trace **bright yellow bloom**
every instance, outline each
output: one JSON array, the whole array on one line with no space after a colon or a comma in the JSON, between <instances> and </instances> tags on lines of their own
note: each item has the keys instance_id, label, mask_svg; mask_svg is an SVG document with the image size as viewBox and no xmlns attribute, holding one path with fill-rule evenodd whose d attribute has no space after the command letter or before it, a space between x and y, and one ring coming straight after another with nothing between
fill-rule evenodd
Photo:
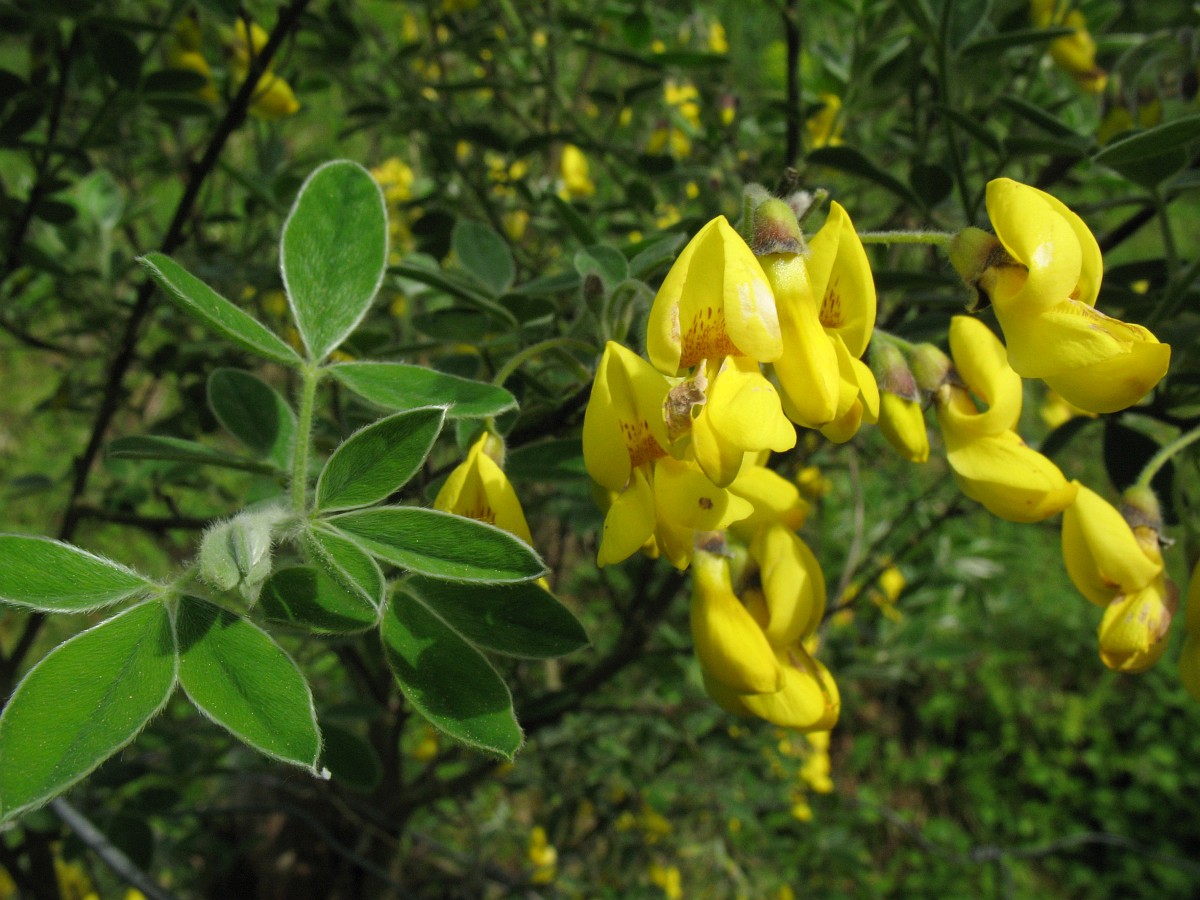
<instances>
[{"instance_id":1,"label":"bright yellow bloom","mask_svg":"<svg viewBox=\"0 0 1200 900\"><path fill-rule=\"evenodd\" d=\"M685 382L684 389L703 383L707 389L703 402L694 405L698 412L691 413L686 420L691 425L691 448L697 462L708 477L719 486L728 486L740 472L746 454L764 450L785 451L795 446L796 438L795 428L783 413L776 389L762 374L755 362L744 357L730 356L717 360L708 360L692 382Z\"/></svg>"},{"instance_id":2,"label":"bright yellow bloom","mask_svg":"<svg viewBox=\"0 0 1200 900\"><path fill-rule=\"evenodd\" d=\"M563 147L560 163L560 170L565 196L574 199L582 199L594 195L596 188L590 177L590 168L587 158L581 149L572 144L568 144Z\"/></svg>"},{"instance_id":3,"label":"bright yellow bloom","mask_svg":"<svg viewBox=\"0 0 1200 900\"><path fill-rule=\"evenodd\" d=\"M503 454L503 449L497 437L485 432L471 447L464 462L454 469L446 480L433 503L434 508L492 524L516 536L528 544L532 544L532 536L519 500L511 484L491 453Z\"/></svg>"},{"instance_id":4,"label":"bright yellow bloom","mask_svg":"<svg viewBox=\"0 0 1200 900\"><path fill-rule=\"evenodd\" d=\"M167 68L194 72L204 78L204 84L194 92L198 98L209 103L216 103L219 98L208 61L201 51L202 45L202 38L198 22L193 15L186 15L180 18L165 44L166 62Z\"/></svg>"},{"instance_id":5,"label":"bright yellow bloom","mask_svg":"<svg viewBox=\"0 0 1200 900\"><path fill-rule=\"evenodd\" d=\"M840 145L843 126L840 116L842 105L841 99L835 94L825 92L820 94L819 99L822 105L820 109L808 118L806 125L810 148Z\"/></svg>"},{"instance_id":6,"label":"bright yellow bloom","mask_svg":"<svg viewBox=\"0 0 1200 900\"><path fill-rule=\"evenodd\" d=\"M378 166L370 170L372 176L382 189L386 202L394 206L411 199L412 195L412 187L415 177L412 168L398 157L392 156Z\"/></svg>"},{"instance_id":7,"label":"bright yellow bloom","mask_svg":"<svg viewBox=\"0 0 1200 900\"><path fill-rule=\"evenodd\" d=\"M531 830L527 853L528 858L534 869L530 879L535 884L549 884L555 879L557 872L557 852L555 847L549 843L545 829L541 826L536 826Z\"/></svg>"},{"instance_id":8,"label":"bright yellow bloom","mask_svg":"<svg viewBox=\"0 0 1200 900\"><path fill-rule=\"evenodd\" d=\"M1099 630L1100 656L1107 667L1124 672L1141 672L1153 665L1165 650L1167 633L1178 602L1178 589L1165 575L1157 532L1147 526L1131 527L1117 510L1085 486L1079 485L1075 503L1064 513L1062 533L1063 556L1069 576L1079 591L1090 601L1106 609Z\"/></svg>"},{"instance_id":9,"label":"bright yellow bloom","mask_svg":"<svg viewBox=\"0 0 1200 900\"><path fill-rule=\"evenodd\" d=\"M256 117L268 121L274 121L299 112L300 105L288 83L267 68L256 85L248 111ZM230 71L236 91L247 78L252 58L260 54L269 39L267 33L255 23L251 23L247 33L246 22L240 18L235 22L232 32L226 32L227 42L231 50Z\"/></svg>"},{"instance_id":10,"label":"bright yellow bloom","mask_svg":"<svg viewBox=\"0 0 1200 900\"><path fill-rule=\"evenodd\" d=\"M709 25L708 40L708 48L711 52L719 54L724 54L728 52L729 48L726 32L721 22L715 20Z\"/></svg>"},{"instance_id":11,"label":"bright yellow bloom","mask_svg":"<svg viewBox=\"0 0 1200 900\"><path fill-rule=\"evenodd\" d=\"M683 896L680 870L675 865L664 866L654 862L650 867L649 875L652 882L663 891L663 895L670 900L680 900Z\"/></svg>"},{"instance_id":12,"label":"bright yellow bloom","mask_svg":"<svg viewBox=\"0 0 1200 900\"><path fill-rule=\"evenodd\" d=\"M878 418L879 392L872 373L860 360L869 342L876 315L876 293L866 254L848 215L835 201L824 225L812 239L807 258L797 251L773 252L762 256L763 268L775 293L784 353L772 363L780 383L784 412L802 427L830 429L824 432L832 440L843 441L854 435L862 421L873 422ZM799 238L794 214L781 202L769 201L759 209L764 218L779 220Z\"/></svg>"},{"instance_id":13,"label":"bright yellow bloom","mask_svg":"<svg viewBox=\"0 0 1200 900\"><path fill-rule=\"evenodd\" d=\"M727 559L703 549L696 550L693 577L692 630L707 692L723 708L736 715L755 716L782 727L803 730L828 730L836 721L841 706L837 688L827 669L807 652L801 639L819 624L825 601L823 576L805 545L784 527L777 526L762 533L750 550L763 572L763 589L746 588L740 598L734 593Z\"/></svg>"},{"instance_id":14,"label":"bright yellow bloom","mask_svg":"<svg viewBox=\"0 0 1200 900\"><path fill-rule=\"evenodd\" d=\"M1107 73L1095 64L1096 48L1095 42L1087 28L1086 19L1078 9L1069 9L1069 3L1057 0L1031 0L1031 20L1037 26L1064 25L1074 29L1074 33L1056 38L1050 43L1050 54L1059 67L1071 75L1083 90L1097 94L1102 93L1107 83Z\"/></svg>"},{"instance_id":15,"label":"bright yellow bloom","mask_svg":"<svg viewBox=\"0 0 1200 900\"><path fill-rule=\"evenodd\" d=\"M1040 419L1051 429L1056 428L1073 418L1081 416L1092 418L1096 418L1097 414L1083 410L1069 403L1053 391L1048 391L1039 410Z\"/></svg>"},{"instance_id":16,"label":"bright yellow bloom","mask_svg":"<svg viewBox=\"0 0 1200 900\"><path fill-rule=\"evenodd\" d=\"M672 376L705 360L742 355L758 362L770 362L780 358L783 348L774 296L761 266L739 234L729 224L722 215L705 224L682 251L663 282L652 305L647 324L647 354L657 369Z\"/></svg>"},{"instance_id":17,"label":"bright yellow bloom","mask_svg":"<svg viewBox=\"0 0 1200 900\"><path fill-rule=\"evenodd\" d=\"M660 155L669 149L671 156L677 159L682 159L688 157L691 151L691 139L684 130L664 122L657 127L651 134L647 143L647 153L651 155Z\"/></svg>"},{"instance_id":18,"label":"bright yellow bloom","mask_svg":"<svg viewBox=\"0 0 1200 900\"><path fill-rule=\"evenodd\" d=\"M695 128L700 128L700 112L699 93L694 84L688 81L678 82L669 78L664 85L664 99L667 105L677 110L687 124Z\"/></svg>"},{"instance_id":19,"label":"bright yellow bloom","mask_svg":"<svg viewBox=\"0 0 1200 900\"><path fill-rule=\"evenodd\" d=\"M995 515L1016 522L1040 521L1064 510L1075 498L1076 488L1048 458L1026 446L1014 430L1021 410L1022 388L1021 379L1008 365L1004 348L983 322L964 316L954 316L950 326L950 347L958 374L965 387L944 383L935 396L938 419L944 438L948 460L962 492L982 504ZM972 396L986 406L981 412Z\"/></svg>"},{"instance_id":20,"label":"bright yellow bloom","mask_svg":"<svg viewBox=\"0 0 1200 900\"><path fill-rule=\"evenodd\" d=\"M878 426L886 439L904 458L916 463L927 462L930 446L921 402L903 397L883 389L880 393L880 402Z\"/></svg>"},{"instance_id":21,"label":"bright yellow bloom","mask_svg":"<svg viewBox=\"0 0 1200 900\"><path fill-rule=\"evenodd\" d=\"M1132 405L1154 387L1167 371L1171 349L1142 326L1110 318L1094 308L1102 277L1102 255L1094 237L1080 218L1052 195L1008 179L990 181L985 194L988 213L1005 253L989 260L977 283L990 298L1007 342L1010 365L1022 376L1040 378L1072 405L1096 413L1114 412Z\"/></svg>"},{"instance_id":22,"label":"bright yellow bloom","mask_svg":"<svg viewBox=\"0 0 1200 900\"><path fill-rule=\"evenodd\" d=\"M674 459L668 454L671 444L663 412L669 388L668 380L643 359L615 342L608 342L599 365L583 422L584 462L592 479L613 495L606 517L597 560L600 566L621 561L641 548L654 536L661 552L678 568L685 568L691 560L695 531L718 530L749 515L753 510L750 503L713 484L692 458Z\"/></svg>"}]
</instances>

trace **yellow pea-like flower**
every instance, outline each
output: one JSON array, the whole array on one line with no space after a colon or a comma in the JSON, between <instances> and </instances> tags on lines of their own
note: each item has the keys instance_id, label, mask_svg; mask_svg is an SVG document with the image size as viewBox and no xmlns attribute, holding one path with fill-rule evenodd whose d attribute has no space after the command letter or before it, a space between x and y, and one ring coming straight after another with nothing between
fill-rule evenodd
<instances>
[{"instance_id":1,"label":"yellow pea-like flower","mask_svg":"<svg viewBox=\"0 0 1200 900\"><path fill-rule=\"evenodd\" d=\"M528 544L532 544L532 536L520 502L513 487L500 466L487 451L495 452L496 438L485 432L471 447L464 462L454 469L444 483L433 503L433 508L486 522L513 534Z\"/></svg>"},{"instance_id":2,"label":"yellow pea-like flower","mask_svg":"<svg viewBox=\"0 0 1200 900\"><path fill-rule=\"evenodd\" d=\"M572 144L567 144L563 148L560 160L560 169L563 185L563 190L568 198L581 199L589 197L595 194L596 188L590 176L590 167L587 157L580 148Z\"/></svg>"},{"instance_id":3,"label":"yellow pea-like flower","mask_svg":"<svg viewBox=\"0 0 1200 900\"><path fill-rule=\"evenodd\" d=\"M1052 0L1031 0L1031 21L1039 27L1060 24L1074 29L1074 33L1055 38L1050 44L1050 55L1057 65L1071 76L1082 89L1091 93L1102 93L1107 83L1107 72L1096 64L1096 44L1087 27L1086 17L1077 9L1068 9L1068 4Z\"/></svg>"},{"instance_id":4,"label":"yellow pea-like flower","mask_svg":"<svg viewBox=\"0 0 1200 900\"><path fill-rule=\"evenodd\" d=\"M668 376L693 367L703 360L742 355L758 362L771 362L781 357L783 349L774 295L759 262L744 241L722 215L706 224L685 247L665 278L653 302L647 325L647 353L654 366Z\"/></svg>"},{"instance_id":5,"label":"yellow pea-like flower","mask_svg":"<svg viewBox=\"0 0 1200 900\"><path fill-rule=\"evenodd\" d=\"M734 593L727 562L719 556L699 550L695 557L693 567L693 594L691 606L691 624L697 657L706 673L735 694L775 693L784 687L784 674L763 629Z\"/></svg>"},{"instance_id":6,"label":"yellow pea-like flower","mask_svg":"<svg viewBox=\"0 0 1200 900\"><path fill-rule=\"evenodd\" d=\"M978 286L989 296L1006 339L1010 365L1022 376L1039 378L1072 405L1097 414L1117 411L1138 402L1167 373L1171 349L1142 326L1114 319L1094 309L1103 273L1101 253L1094 236L1080 218L1052 195L1008 179L995 179L986 186L987 211L1006 256L990 260L978 278Z\"/></svg>"},{"instance_id":7,"label":"yellow pea-like flower","mask_svg":"<svg viewBox=\"0 0 1200 900\"><path fill-rule=\"evenodd\" d=\"M878 425L884 437L904 458L916 463L924 463L928 459L930 448L923 410L920 402L886 391L881 390Z\"/></svg>"},{"instance_id":8,"label":"yellow pea-like flower","mask_svg":"<svg viewBox=\"0 0 1200 900\"><path fill-rule=\"evenodd\" d=\"M822 107L807 119L806 125L809 147L814 148L840 145L843 125L840 115L842 107L841 99L835 94L824 92L818 96Z\"/></svg>"},{"instance_id":9,"label":"yellow pea-like flower","mask_svg":"<svg viewBox=\"0 0 1200 900\"><path fill-rule=\"evenodd\" d=\"M1074 501L1077 489L1048 458L1027 446L1013 430L1021 409L1021 379L1008 368L1003 347L982 321L959 315L952 320L950 330L951 353L963 387L946 382L935 395L938 419L945 442L947 458L961 491L996 515L1014 522L1038 522L1062 511ZM972 396L988 405L981 412Z\"/></svg>"}]
</instances>

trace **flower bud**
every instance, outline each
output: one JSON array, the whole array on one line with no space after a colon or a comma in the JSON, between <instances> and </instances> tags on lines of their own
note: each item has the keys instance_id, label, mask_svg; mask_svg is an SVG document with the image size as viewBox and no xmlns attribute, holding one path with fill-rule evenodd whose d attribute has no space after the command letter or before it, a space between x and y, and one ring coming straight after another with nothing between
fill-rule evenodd
<instances>
[{"instance_id":1,"label":"flower bud","mask_svg":"<svg viewBox=\"0 0 1200 900\"><path fill-rule=\"evenodd\" d=\"M951 359L934 344L924 343L915 346L909 355L909 365L916 384L922 390L933 394L945 383L950 374L952 367Z\"/></svg>"},{"instance_id":2,"label":"flower bud","mask_svg":"<svg viewBox=\"0 0 1200 900\"><path fill-rule=\"evenodd\" d=\"M1134 530L1144 527L1151 529L1157 533L1161 533L1163 525L1160 504L1153 490L1149 486L1135 485L1127 489L1121 497L1120 513Z\"/></svg>"},{"instance_id":3,"label":"flower bud","mask_svg":"<svg viewBox=\"0 0 1200 900\"><path fill-rule=\"evenodd\" d=\"M760 257L771 254L797 254L805 252L805 245L803 235L794 211L786 201L772 197L762 201L753 210L749 244L755 255Z\"/></svg>"},{"instance_id":4,"label":"flower bud","mask_svg":"<svg viewBox=\"0 0 1200 900\"><path fill-rule=\"evenodd\" d=\"M875 337L870 346L870 367L875 376L880 391L887 392L910 401L918 401L920 397L917 382L900 348L876 330Z\"/></svg>"},{"instance_id":5,"label":"flower bud","mask_svg":"<svg viewBox=\"0 0 1200 900\"><path fill-rule=\"evenodd\" d=\"M215 525L206 532L202 540L199 561L201 577L220 590L232 591L235 587L250 604L256 602L263 582L270 576L272 569L271 551L273 526L282 518L278 509L240 514L232 520Z\"/></svg>"},{"instance_id":6,"label":"flower bud","mask_svg":"<svg viewBox=\"0 0 1200 900\"><path fill-rule=\"evenodd\" d=\"M1006 251L996 236L977 227L966 227L956 234L951 242L949 256L950 262L973 294L974 301L970 308L972 312L990 305L990 297L981 283L985 272L991 267L1007 257Z\"/></svg>"}]
</instances>

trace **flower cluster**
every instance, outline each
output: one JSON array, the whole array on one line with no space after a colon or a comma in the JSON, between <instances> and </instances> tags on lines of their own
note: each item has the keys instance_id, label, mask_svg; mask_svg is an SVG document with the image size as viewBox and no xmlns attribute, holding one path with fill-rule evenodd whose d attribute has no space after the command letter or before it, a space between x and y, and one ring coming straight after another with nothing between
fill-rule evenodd
<instances>
[{"instance_id":1,"label":"flower cluster","mask_svg":"<svg viewBox=\"0 0 1200 900\"><path fill-rule=\"evenodd\" d=\"M875 293L866 255L846 212L836 203L806 252L794 212L764 193L746 227L755 249L721 216L711 221L686 245L661 285L647 319L646 360L618 343L609 342L600 361L583 425L584 461L608 508L598 553L599 565L615 564L640 550L665 557L678 568L693 567L692 632L708 692L727 710L803 730L828 729L836 720L840 702L832 677L804 646L814 635L825 608L825 581L815 557L796 533L809 509L796 485L767 466L771 453L791 450L797 442L796 425L820 429L836 440L845 440L878 414L879 398L873 375L861 359L875 321Z\"/></svg>"},{"instance_id":2,"label":"flower cluster","mask_svg":"<svg viewBox=\"0 0 1200 900\"><path fill-rule=\"evenodd\" d=\"M192 15L186 15L179 20L165 44L166 66L171 69L193 72L204 79L203 85L194 92L199 100L215 104L219 98L209 62L202 52L202 35L198 20ZM269 35L257 24L238 19L231 28L222 28L222 35L227 55L230 93L236 93L247 78L253 58L261 53L268 41ZM247 110L256 118L272 121L293 115L299 111L300 105L290 85L269 68L260 75Z\"/></svg>"}]
</instances>

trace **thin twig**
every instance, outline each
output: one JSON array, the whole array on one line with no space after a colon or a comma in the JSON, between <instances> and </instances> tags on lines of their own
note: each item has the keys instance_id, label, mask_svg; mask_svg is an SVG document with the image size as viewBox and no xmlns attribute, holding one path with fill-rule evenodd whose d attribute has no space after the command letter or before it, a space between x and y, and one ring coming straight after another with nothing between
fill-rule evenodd
<instances>
[{"instance_id":1,"label":"thin twig","mask_svg":"<svg viewBox=\"0 0 1200 900\"><path fill-rule=\"evenodd\" d=\"M51 809L75 834L80 840L116 874L152 900L174 900L174 895L162 887L152 878L135 865L122 851L110 842L106 835L87 818L64 799L60 797L50 802Z\"/></svg>"}]
</instances>

